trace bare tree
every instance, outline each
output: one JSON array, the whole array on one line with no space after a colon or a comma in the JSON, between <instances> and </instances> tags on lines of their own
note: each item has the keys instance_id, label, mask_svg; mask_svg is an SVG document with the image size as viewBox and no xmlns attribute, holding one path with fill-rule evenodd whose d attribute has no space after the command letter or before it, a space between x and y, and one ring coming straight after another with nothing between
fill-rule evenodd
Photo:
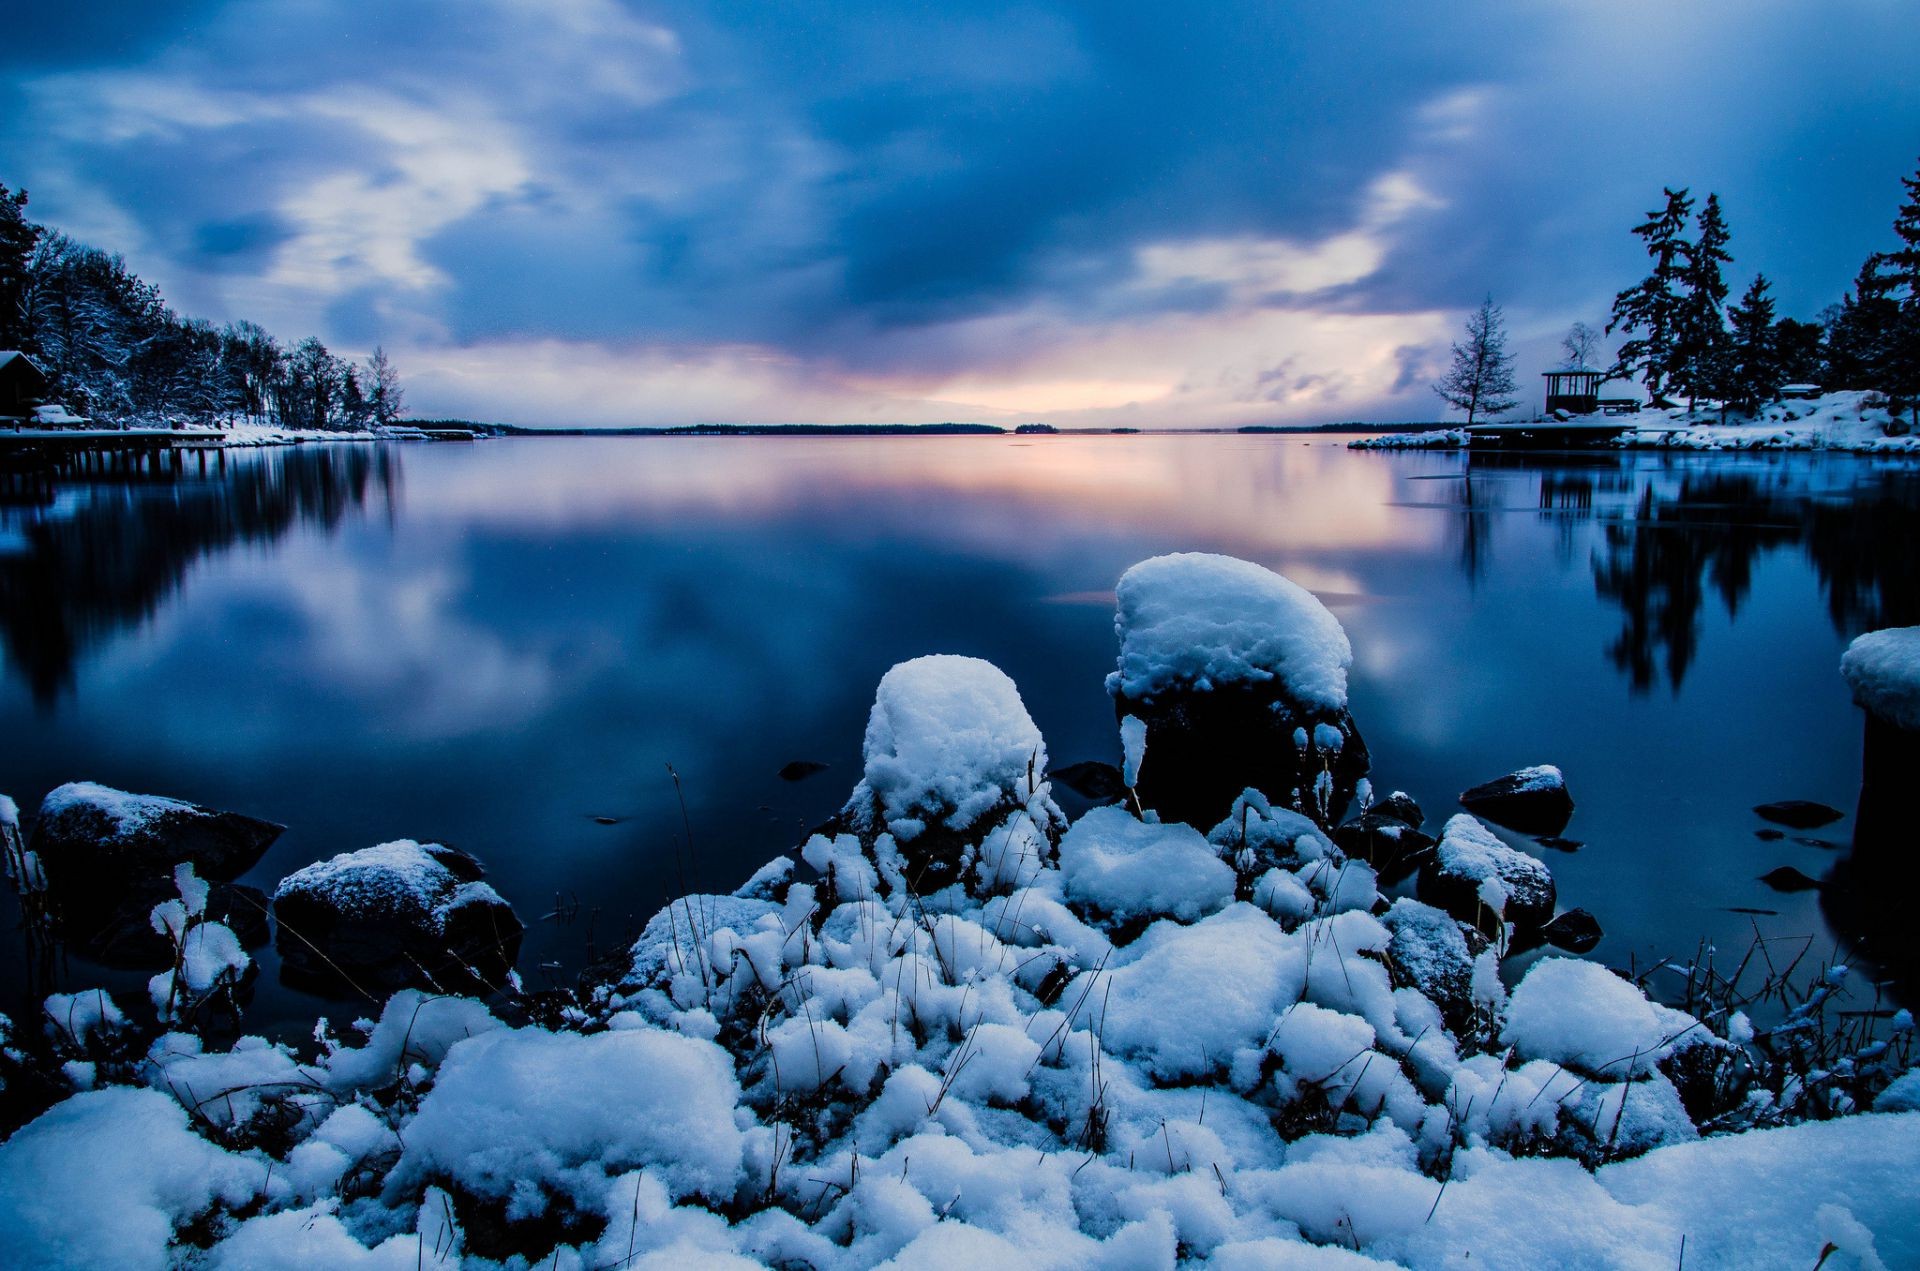
<instances>
[{"instance_id":1,"label":"bare tree","mask_svg":"<svg viewBox=\"0 0 1920 1271\"><path fill-rule=\"evenodd\" d=\"M1507 353L1503 314L1489 296L1466 320L1466 344L1453 343L1451 368L1433 390L1451 406L1467 412L1467 423L1470 427L1478 414L1496 415L1512 409L1516 404L1512 357Z\"/></svg>"},{"instance_id":2,"label":"bare tree","mask_svg":"<svg viewBox=\"0 0 1920 1271\"><path fill-rule=\"evenodd\" d=\"M384 351L383 347L377 347L367 361L365 381L367 406L375 423L382 426L390 425L398 419L404 407L404 393L400 386L398 375Z\"/></svg>"},{"instance_id":3,"label":"bare tree","mask_svg":"<svg viewBox=\"0 0 1920 1271\"><path fill-rule=\"evenodd\" d=\"M1563 369L1573 370L1596 369L1596 358L1601 348L1602 334L1583 322L1577 321L1568 329L1561 343L1563 354Z\"/></svg>"}]
</instances>

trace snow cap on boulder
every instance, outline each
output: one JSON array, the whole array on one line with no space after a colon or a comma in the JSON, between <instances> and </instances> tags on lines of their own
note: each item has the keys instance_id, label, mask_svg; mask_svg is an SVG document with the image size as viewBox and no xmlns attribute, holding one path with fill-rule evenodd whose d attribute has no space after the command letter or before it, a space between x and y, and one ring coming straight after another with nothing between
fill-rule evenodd
<instances>
[{"instance_id":1,"label":"snow cap on boulder","mask_svg":"<svg viewBox=\"0 0 1920 1271\"><path fill-rule=\"evenodd\" d=\"M1849 685L1854 701L1869 713L1906 731L1920 731L1920 627L1890 628L1867 633L1852 641L1841 660L1841 671Z\"/></svg>"},{"instance_id":2,"label":"snow cap on boulder","mask_svg":"<svg viewBox=\"0 0 1920 1271\"><path fill-rule=\"evenodd\" d=\"M1230 684L1278 681L1300 706L1338 712L1346 706L1351 647L1338 619L1305 588L1260 565L1221 554L1179 553L1150 558L1129 568L1118 583L1116 629L1120 642L1118 668L1106 678L1110 695L1145 701L1171 687L1211 688Z\"/></svg>"}]
</instances>

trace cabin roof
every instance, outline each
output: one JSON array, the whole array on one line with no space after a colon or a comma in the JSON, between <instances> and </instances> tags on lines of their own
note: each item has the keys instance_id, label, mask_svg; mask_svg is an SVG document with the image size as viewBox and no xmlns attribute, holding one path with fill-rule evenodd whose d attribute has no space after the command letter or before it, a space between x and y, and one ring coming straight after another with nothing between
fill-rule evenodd
<instances>
[{"instance_id":1,"label":"cabin roof","mask_svg":"<svg viewBox=\"0 0 1920 1271\"><path fill-rule=\"evenodd\" d=\"M22 363L44 379L46 375L45 371L33 359L23 352L15 350L0 350L0 370L5 368L17 361Z\"/></svg>"}]
</instances>

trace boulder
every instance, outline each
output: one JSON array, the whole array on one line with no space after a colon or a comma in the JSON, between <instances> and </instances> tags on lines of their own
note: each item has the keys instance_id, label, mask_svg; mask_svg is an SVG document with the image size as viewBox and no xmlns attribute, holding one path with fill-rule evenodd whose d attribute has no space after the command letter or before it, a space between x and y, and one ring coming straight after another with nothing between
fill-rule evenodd
<instances>
[{"instance_id":1,"label":"boulder","mask_svg":"<svg viewBox=\"0 0 1920 1271\"><path fill-rule=\"evenodd\" d=\"M1553 915L1557 893L1551 873L1541 861L1504 843L1471 815L1459 814L1448 820L1431 860L1421 869L1417 889L1420 899L1437 906L1495 938L1501 935L1505 921L1522 929L1541 928Z\"/></svg>"},{"instance_id":2,"label":"boulder","mask_svg":"<svg viewBox=\"0 0 1920 1271\"><path fill-rule=\"evenodd\" d=\"M79 887L111 889L127 881L152 878L170 880L177 864L192 863L199 878L231 882L255 864L286 827L242 814L219 811L172 798L134 794L90 782L74 782L56 788L44 798L34 826L31 849L37 853L51 884L74 894Z\"/></svg>"},{"instance_id":3,"label":"boulder","mask_svg":"<svg viewBox=\"0 0 1920 1271\"><path fill-rule=\"evenodd\" d=\"M1309 815L1324 829L1339 822L1371 760L1346 703L1351 648L1338 620L1308 590L1258 565L1219 555L1185 553L1153 558L1129 568L1117 586L1118 665L1106 682L1137 770L1135 788L1142 804L1164 817L1204 827L1217 822L1248 786Z\"/></svg>"},{"instance_id":4,"label":"boulder","mask_svg":"<svg viewBox=\"0 0 1920 1271\"><path fill-rule=\"evenodd\" d=\"M1591 951L1603 937L1603 930L1595 917L1583 908L1574 908L1556 916L1541 928L1540 934L1546 942L1566 951L1581 954Z\"/></svg>"},{"instance_id":5,"label":"boulder","mask_svg":"<svg viewBox=\"0 0 1920 1271\"><path fill-rule=\"evenodd\" d=\"M170 879L142 879L118 893L110 905L90 907L64 915L64 936L88 957L109 967L160 970L173 964L174 950L170 940L154 930L150 916L155 905L178 897L177 885ZM208 882L207 919L232 929L242 948L251 951L265 946L271 938L268 896L258 889L233 882Z\"/></svg>"},{"instance_id":6,"label":"boulder","mask_svg":"<svg viewBox=\"0 0 1920 1271\"><path fill-rule=\"evenodd\" d=\"M1373 815L1397 820L1417 830L1424 825L1424 813L1416 801L1404 791L1395 791L1375 801L1366 810Z\"/></svg>"},{"instance_id":7,"label":"boulder","mask_svg":"<svg viewBox=\"0 0 1920 1271\"><path fill-rule=\"evenodd\" d=\"M507 902L481 879L485 871L472 855L441 845L402 840L339 855L306 867L281 881L272 900L283 981L324 994L354 988L375 992L410 987L462 992L484 991L499 986L517 957L524 926Z\"/></svg>"},{"instance_id":8,"label":"boulder","mask_svg":"<svg viewBox=\"0 0 1920 1271\"><path fill-rule=\"evenodd\" d=\"M1780 866L1759 877L1758 879L1774 890L1782 892L1794 892L1817 889L1821 886L1820 882L1792 866Z\"/></svg>"},{"instance_id":9,"label":"boulder","mask_svg":"<svg viewBox=\"0 0 1920 1271\"><path fill-rule=\"evenodd\" d=\"M1477 816L1522 833L1541 835L1559 835L1571 818L1574 806L1561 771L1552 765L1540 765L1519 770L1465 791L1458 797L1461 805Z\"/></svg>"},{"instance_id":10,"label":"boulder","mask_svg":"<svg viewBox=\"0 0 1920 1271\"><path fill-rule=\"evenodd\" d=\"M1391 933L1385 958L1394 986L1415 988L1439 1009L1448 1029L1458 1038L1469 1035L1473 1013L1473 968L1476 954L1487 947L1486 937L1474 928L1464 927L1445 911L1408 897L1396 900L1381 920Z\"/></svg>"},{"instance_id":11,"label":"boulder","mask_svg":"<svg viewBox=\"0 0 1920 1271\"><path fill-rule=\"evenodd\" d=\"M1111 764L1099 761L1083 761L1052 770L1051 776L1054 781L1097 805L1104 805L1124 800L1126 788L1120 769Z\"/></svg>"},{"instance_id":12,"label":"boulder","mask_svg":"<svg viewBox=\"0 0 1920 1271\"><path fill-rule=\"evenodd\" d=\"M863 777L826 833L852 832L880 866L882 880L924 896L959 882L984 891L1003 887L1038 862L1020 860L1053 852L1066 821L1051 797L1045 744L1011 679L990 663L969 656L933 655L899 663L882 677L869 718L863 749Z\"/></svg>"},{"instance_id":13,"label":"boulder","mask_svg":"<svg viewBox=\"0 0 1920 1271\"><path fill-rule=\"evenodd\" d=\"M1428 859L1437 841L1400 819L1370 811L1345 823L1333 833L1333 841L1349 856L1364 860L1374 865L1380 874L1382 882L1389 885L1408 876Z\"/></svg>"}]
</instances>

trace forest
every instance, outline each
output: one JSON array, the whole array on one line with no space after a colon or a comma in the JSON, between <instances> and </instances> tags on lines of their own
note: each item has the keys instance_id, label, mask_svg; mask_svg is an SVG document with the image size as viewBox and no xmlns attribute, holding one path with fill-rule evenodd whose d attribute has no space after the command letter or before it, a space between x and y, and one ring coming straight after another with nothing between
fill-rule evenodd
<instances>
[{"instance_id":1,"label":"forest","mask_svg":"<svg viewBox=\"0 0 1920 1271\"><path fill-rule=\"evenodd\" d=\"M380 348L362 363L337 356L314 336L286 346L255 322L241 320L221 326L174 312L155 285L135 275L123 258L27 220L28 192L0 185L0 349L28 353L51 381L48 399L102 424L178 426L245 422L287 429L348 430L393 423L403 411L403 395L395 368Z\"/></svg>"}]
</instances>

